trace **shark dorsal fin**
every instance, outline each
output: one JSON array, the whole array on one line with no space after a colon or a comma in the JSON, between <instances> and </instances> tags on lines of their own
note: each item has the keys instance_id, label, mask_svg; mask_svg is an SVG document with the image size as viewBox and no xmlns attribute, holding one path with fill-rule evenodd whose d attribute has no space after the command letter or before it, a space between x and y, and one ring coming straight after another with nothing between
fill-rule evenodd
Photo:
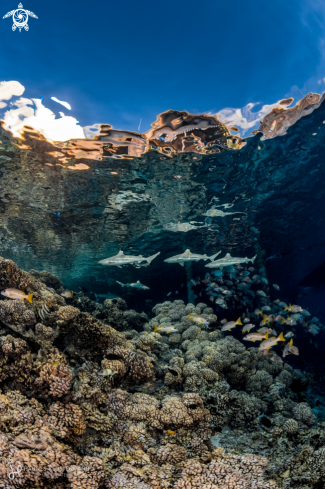
<instances>
[{"instance_id":1,"label":"shark dorsal fin","mask_svg":"<svg viewBox=\"0 0 325 489\"><path fill-rule=\"evenodd\" d=\"M140 281L139 280L135 283L140 284Z\"/></svg>"},{"instance_id":2,"label":"shark dorsal fin","mask_svg":"<svg viewBox=\"0 0 325 489\"><path fill-rule=\"evenodd\" d=\"M186 249L184 253L185 254L190 254L190 252L191 254L190 249Z\"/></svg>"},{"instance_id":3,"label":"shark dorsal fin","mask_svg":"<svg viewBox=\"0 0 325 489\"><path fill-rule=\"evenodd\" d=\"M123 252L124 251L120 250L117 256L119 255L123 255Z\"/></svg>"},{"instance_id":4,"label":"shark dorsal fin","mask_svg":"<svg viewBox=\"0 0 325 489\"><path fill-rule=\"evenodd\" d=\"M231 258L231 254L229 253L227 253L225 257L227 260L227 258Z\"/></svg>"}]
</instances>

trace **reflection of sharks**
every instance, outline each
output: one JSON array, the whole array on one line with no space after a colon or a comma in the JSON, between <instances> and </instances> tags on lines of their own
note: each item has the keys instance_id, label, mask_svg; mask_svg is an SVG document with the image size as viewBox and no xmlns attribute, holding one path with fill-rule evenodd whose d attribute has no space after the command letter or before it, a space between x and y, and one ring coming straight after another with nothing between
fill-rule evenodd
<instances>
[{"instance_id":1,"label":"reflection of sharks","mask_svg":"<svg viewBox=\"0 0 325 489\"><path fill-rule=\"evenodd\" d=\"M167 263L172 263L170 264L179 263L183 267L185 262L198 261L202 259L205 260L213 260L222 252L220 251L210 257L209 258L206 254L202 255L191 253L189 249L187 249L184 253L177 255L176 255L165 260L163 260Z\"/></svg>"},{"instance_id":2,"label":"reflection of sharks","mask_svg":"<svg viewBox=\"0 0 325 489\"><path fill-rule=\"evenodd\" d=\"M112 257L107 258L103 260L99 261L99 264L111 266L117 266L121 267L121 265L132 264L136 266L141 266L140 263L145 261L149 264L150 264L152 260L160 254L160 252L156 253L156 254L146 258L141 255L137 256L128 255L124 255L123 251L118 251L120 252L116 255Z\"/></svg>"},{"instance_id":3,"label":"reflection of sharks","mask_svg":"<svg viewBox=\"0 0 325 489\"><path fill-rule=\"evenodd\" d=\"M223 268L227 266L236 265L242 263L252 262L253 263L256 257L256 255L250 259L250 258L245 257L245 258L236 257L232 257L228 252L225 257L207 264L206 267L213 268Z\"/></svg>"}]
</instances>

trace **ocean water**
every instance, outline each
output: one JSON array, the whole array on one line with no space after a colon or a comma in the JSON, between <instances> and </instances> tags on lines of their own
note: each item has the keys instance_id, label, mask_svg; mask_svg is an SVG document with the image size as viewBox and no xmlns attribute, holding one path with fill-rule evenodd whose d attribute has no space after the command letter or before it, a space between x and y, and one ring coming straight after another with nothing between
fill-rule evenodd
<instances>
[{"instance_id":1,"label":"ocean water","mask_svg":"<svg viewBox=\"0 0 325 489\"><path fill-rule=\"evenodd\" d=\"M315 400L324 396L322 388L325 311L325 207L324 203L325 107L322 95L309 94L295 106L290 99L282 101L265 116L254 133L244 136L239 129L213 115L171 111L159 115L147 133L116 130L104 124L95 130L92 137L54 141L39 127L26 126L14 131L7 120L2 123L0 134L0 253L3 258L12 260L24 271L48 272L60 278L65 290L74 291L74 297L66 297L66 304L82 309L86 298L103 308L106 298L117 304L119 298L126 300L127 308L147 315L144 330L149 335L157 328L159 305L167 301L166 315L175 300L195 305L205 303L211 310L203 316L207 332L222 331L222 319L232 321L248 319L259 327L264 315L274 314L265 326L276 329L275 334L293 332L293 344L300 351L286 356L282 351L288 342L275 344L269 355L276 354L283 364L314 375L314 387L306 394L291 394L294 402L309 402L321 422L324 416ZM226 286L232 297L238 293L238 284L246 276L252 278L251 295L240 292L240 298L217 302L224 292L210 289ZM218 254L216 261L228 255L246 260L225 268L209 268L210 257ZM295 311L283 310L290 304L298 305L306 311L292 326L273 321L278 313L285 323ZM187 250L206 257L197 261L189 261L183 266L166 260ZM119 265L99 262L116 256L121 250L125 256L143 257L141 262ZM233 337L248 348L259 346L244 341L240 326L221 334ZM226 446L224 426L220 425L220 430L214 433L215 445ZM134 328L139 335L138 325L119 329L132 338ZM177 372L178 367L167 354L162 360ZM299 439L288 450L288 457L292 456L301 444ZM312 317L317 325L316 335L309 331ZM192 392L179 383L174 392ZM168 328L177 327L167 314L167 338ZM85 367L77 356L72 358L78 368ZM176 351L181 351L181 340L174 338ZM265 306L270 308L259 314L253 312ZM278 415L270 409L269 416L274 421ZM111 319L111 324L119 330L118 320ZM273 304L276 300L287 303L282 307ZM230 419L225 429L235 429ZM252 393L250 386L238 389ZM145 288L134 287L138 280ZM116 381L114 388L126 386ZM144 259L156 255L150 263ZM294 479L290 487L299 487ZM306 483L305 487L322 487ZM183 331L182 342L188 337ZM264 290L265 298L257 293ZM102 439L98 446L106 446Z\"/></svg>"}]
</instances>

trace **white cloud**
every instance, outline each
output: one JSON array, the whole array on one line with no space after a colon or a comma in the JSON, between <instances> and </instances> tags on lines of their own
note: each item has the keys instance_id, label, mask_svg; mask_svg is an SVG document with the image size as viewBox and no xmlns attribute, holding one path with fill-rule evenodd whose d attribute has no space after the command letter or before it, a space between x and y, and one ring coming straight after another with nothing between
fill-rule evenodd
<instances>
[{"instance_id":1,"label":"white cloud","mask_svg":"<svg viewBox=\"0 0 325 489\"><path fill-rule=\"evenodd\" d=\"M25 87L18 82L16 81L4 81L0 82L0 108L4 108L8 105L2 101L6 100L10 100L13 96L20 96L24 93L25 89Z\"/></svg>"},{"instance_id":2,"label":"white cloud","mask_svg":"<svg viewBox=\"0 0 325 489\"><path fill-rule=\"evenodd\" d=\"M85 136L82 128L74 117L62 115L60 118L55 118L55 114L49 109L44 106L41 99L31 99L21 98L11 104L12 108L4 113L4 128L11 131L15 137L19 137L22 133L25 126L29 126L40 132L48 139L54 141L66 141L70 139L83 139ZM30 107L32 105L35 107Z\"/></svg>"},{"instance_id":3,"label":"white cloud","mask_svg":"<svg viewBox=\"0 0 325 489\"><path fill-rule=\"evenodd\" d=\"M51 97L52 100L62 105L69 110L71 110L71 105L68 103L64 101L61 101L55 97Z\"/></svg>"},{"instance_id":4,"label":"white cloud","mask_svg":"<svg viewBox=\"0 0 325 489\"><path fill-rule=\"evenodd\" d=\"M271 111L275 107L279 105L279 102L269 105L263 105L261 109L256 112L253 112L252 109L260 103L251 103L247 104L244 108L240 109L228 108L223 109L215 114L219 117L220 121L225 123L228 125L234 125L240 130L240 134L243 135L248 131L258 126L263 117Z\"/></svg>"},{"instance_id":5,"label":"white cloud","mask_svg":"<svg viewBox=\"0 0 325 489\"><path fill-rule=\"evenodd\" d=\"M318 80L318 84L325 83L325 78L324 78L320 80Z\"/></svg>"}]
</instances>

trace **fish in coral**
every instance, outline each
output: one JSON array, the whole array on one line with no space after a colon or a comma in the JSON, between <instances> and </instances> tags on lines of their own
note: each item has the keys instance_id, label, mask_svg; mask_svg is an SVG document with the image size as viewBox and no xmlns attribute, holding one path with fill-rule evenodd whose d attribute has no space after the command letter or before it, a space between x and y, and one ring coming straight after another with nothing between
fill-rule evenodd
<instances>
[{"instance_id":1,"label":"fish in coral","mask_svg":"<svg viewBox=\"0 0 325 489\"><path fill-rule=\"evenodd\" d=\"M184 263L193 261L206 260L210 260L212 261L222 252L220 251L214 255L210 256L210 257L205 254L204 255L194 254L196 253L191 253L189 249L187 249L184 253L167 258L164 262L172 264L177 263L184 267Z\"/></svg>"},{"instance_id":2,"label":"fish in coral","mask_svg":"<svg viewBox=\"0 0 325 489\"><path fill-rule=\"evenodd\" d=\"M46 301L45 300L41 307L37 307L37 311L39 316L41 320L45 320L46 317L50 312L46 303Z\"/></svg>"},{"instance_id":3,"label":"fish in coral","mask_svg":"<svg viewBox=\"0 0 325 489\"><path fill-rule=\"evenodd\" d=\"M154 258L155 258L161 253L159 252L146 258L141 255L135 256L137 255L125 255L121 249L117 255L104 259L98 262L99 264L103 265L112 266L116 266L120 267L123 265L131 264L139 268L143 262L147 262L146 266L152 262Z\"/></svg>"},{"instance_id":4,"label":"fish in coral","mask_svg":"<svg viewBox=\"0 0 325 489\"><path fill-rule=\"evenodd\" d=\"M251 329L255 328L255 325L253 324L247 324L242 328L242 332L243 334L247 332L250 332Z\"/></svg>"},{"instance_id":5,"label":"fish in coral","mask_svg":"<svg viewBox=\"0 0 325 489\"><path fill-rule=\"evenodd\" d=\"M113 371L110 369L103 369L103 371L98 373L98 375L105 377L111 377L117 374L119 372Z\"/></svg>"},{"instance_id":6,"label":"fish in coral","mask_svg":"<svg viewBox=\"0 0 325 489\"><path fill-rule=\"evenodd\" d=\"M281 357L275 353L270 357L270 360L276 363L283 364L283 361ZM270 350L266 350L264 351L268 351Z\"/></svg>"},{"instance_id":7,"label":"fish in coral","mask_svg":"<svg viewBox=\"0 0 325 489\"><path fill-rule=\"evenodd\" d=\"M267 297L264 291L260 290L259 290L255 293L261 297L265 297L266 298Z\"/></svg>"},{"instance_id":8,"label":"fish in coral","mask_svg":"<svg viewBox=\"0 0 325 489\"><path fill-rule=\"evenodd\" d=\"M254 342L257 341L261 341L262 339L266 339L267 341L269 333L267 331L264 335L260 333L255 332L257 333L251 333L242 338L246 341L250 341Z\"/></svg>"},{"instance_id":9,"label":"fish in coral","mask_svg":"<svg viewBox=\"0 0 325 489\"><path fill-rule=\"evenodd\" d=\"M156 324L153 331L156 332L160 333L164 332L168 334L178 332L178 329L174 328L171 324L165 323L158 326Z\"/></svg>"},{"instance_id":10,"label":"fish in coral","mask_svg":"<svg viewBox=\"0 0 325 489\"><path fill-rule=\"evenodd\" d=\"M192 319L192 321L197 322L195 323L200 324L209 325L210 323L207 319L202 316L198 314L190 314L186 317Z\"/></svg>"},{"instance_id":11,"label":"fish in coral","mask_svg":"<svg viewBox=\"0 0 325 489\"><path fill-rule=\"evenodd\" d=\"M214 261L204 266L211 268L221 268L221 269L228 266L240 264L241 263L254 262L256 255L254 257L250 258L246 257L244 258L236 257L232 257L228 252L225 257L215 261Z\"/></svg>"},{"instance_id":12,"label":"fish in coral","mask_svg":"<svg viewBox=\"0 0 325 489\"><path fill-rule=\"evenodd\" d=\"M284 309L285 311L297 313L298 312L302 312L303 309L298 305L293 305L289 304L289 306L285 306Z\"/></svg>"},{"instance_id":13,"label":"fish in coral","mask_svg":"<svg viewBox=\"0 0 325 489\"><path fill-rule=\"evenodd\" d=\"M176 431L172 430L167 430L167 432L169 435L173 435L176 434Z\"/></svg>"},{"instance_id":14,"label":"fish in coral","mask_svg":"<svg viewBox=\"0 0 325 489\"><path fill-rule=\"evenodd\" d=\"M241 321L241 317L240 319L239 317L237 321L233 321L229 322L226 323L222 326L221 331L228 331L234 328L238 325L243 325Z\"/></svg>"},{"instance_id":15,"label":"fish in coral","mask_svg":"<svg viewBox=\"0 0 325 489\"><path fill-rule=\"evenodd\" d=\"M280 289L279 285L276 284L272 284L275 290L276 289L278 291L280 291Z\"/></svg>"},{"instance_id":16,"label":"fish in coral","mask_svg":"<svg viewBox=\"0 0 325 489\"><path fill-rule=\"evenodd\" d=\"M20 290L13 288L8 288L3 291L1 291L1 295L5 296L5 297L17 300L26 300L31 303L32 303L32 298L34 294L33 293L29 294L27 294Z\"/></svg>"},{"instance_id":17,"label":"fish in coral","mask_svg":"<svg viewBox=\"0 0 325 489\"><path fill-rule=\"evenodd\" d=\"M149 287L142 284L141 284L139 280L138 281L134 283L130 283L124 284L118 281L116 281L117 283L123 287L131 287L140 290L150 290L150 288Z\"/></svg>"},{"instance_id":18,"label":"fish in coral","mask_svg":"<svg viewBox=\"0 0 325 489\"><path fill-rule=\"evenodd\" d=\"M282 331L278 337L273 337L265 339L260 345L259 348L260 350L269 349L276 345L279 341L285 341Z\"/></svg>"},{"instance_id":19,"label":"fish in coral","mask_svg":"<svg viewBox=\"0 0 325 489\"><path fill-rule=\"evenodd\" d=\"M72 298L74 293L74 291L72 290L65 290L67 291L63 291L60 295L65 298Z\"/></svg>"}]
</instances>

